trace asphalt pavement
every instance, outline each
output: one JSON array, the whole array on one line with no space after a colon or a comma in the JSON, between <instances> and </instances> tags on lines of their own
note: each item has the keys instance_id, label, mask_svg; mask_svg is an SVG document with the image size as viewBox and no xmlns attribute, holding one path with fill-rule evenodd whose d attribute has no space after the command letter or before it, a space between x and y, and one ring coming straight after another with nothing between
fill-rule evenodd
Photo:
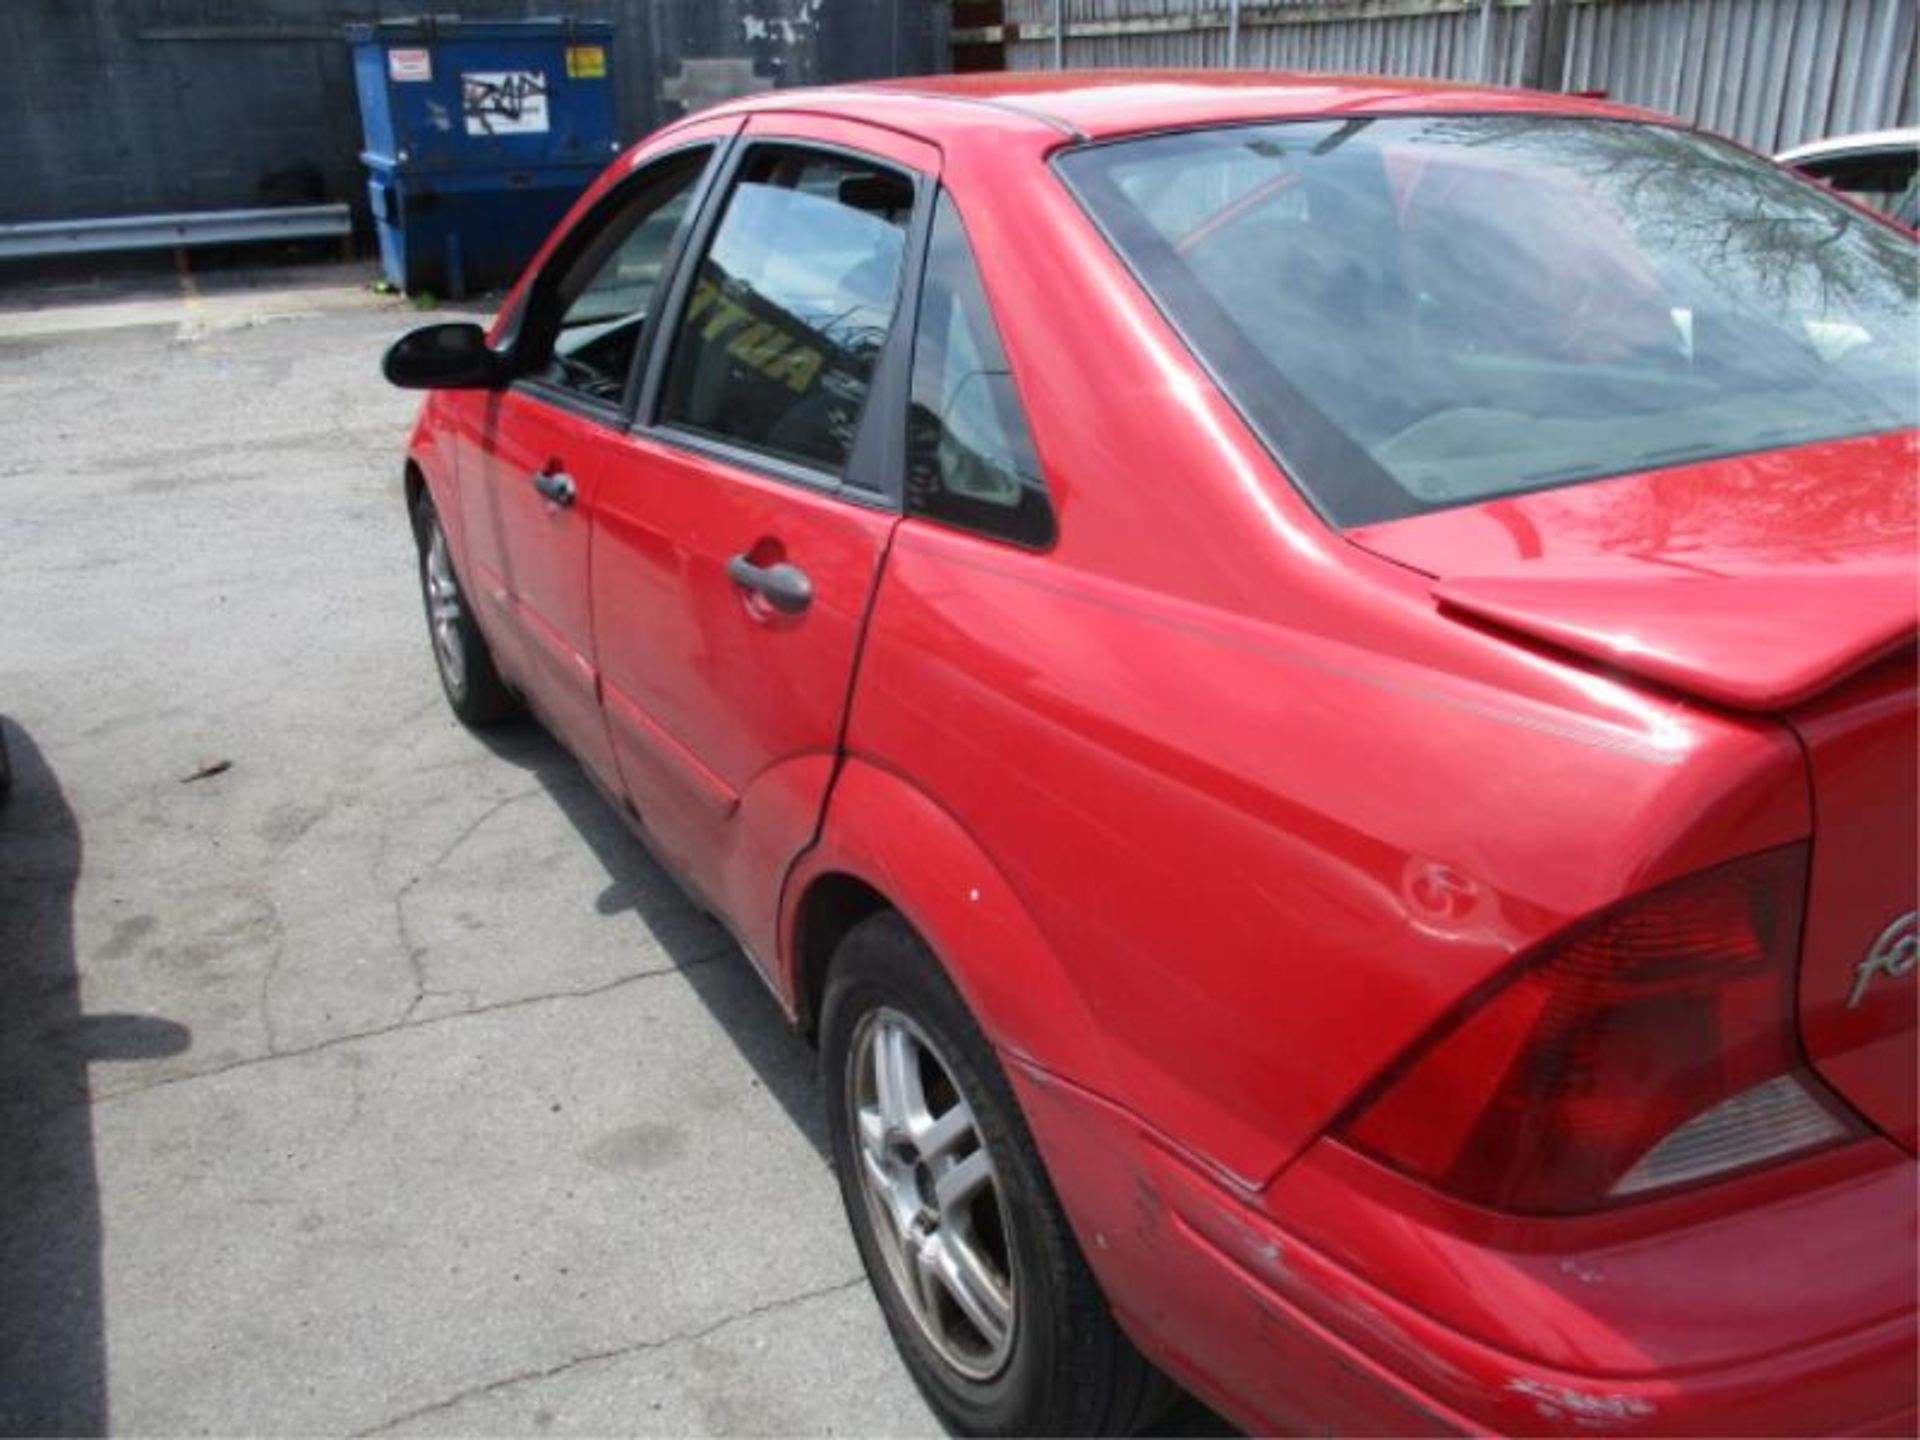
<instances>
[{"instance_id":1,"label":"asphalt pavement","mask_svg":"<svg viewBox=\"0 0 1920 1440\"><path fill-rule=\"evenodd\" d=\"M892 1351L851 1245L824 1152L812 1060L738 950L689 906L551 739L526 726L482 742L450 719L431 667L397 481L412 400L378 379L382 346L423 317L366 289L369 270L325 266L209 275L183 286L166 274L0 289L0 716L17 775L0 820L0 1432L914 1434L936 1429Z\"/></svg>"}]
</instances>

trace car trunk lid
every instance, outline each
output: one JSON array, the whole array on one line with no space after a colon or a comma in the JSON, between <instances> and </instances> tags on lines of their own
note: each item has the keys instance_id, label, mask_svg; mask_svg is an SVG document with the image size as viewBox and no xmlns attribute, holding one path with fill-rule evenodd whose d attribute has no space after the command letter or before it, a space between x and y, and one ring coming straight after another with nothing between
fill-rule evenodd
<instances>
[{"instance_id":1,"label":"car trunk lid","mask_svg":"<svg viewBox=\"0 0 1920 1440\"><path fill-rule=\"evenodd\" d=\"M1788 718L1807 750L1814 801L1814 838L1799 988L1802 1039L1810 1058L1830 1084L1881 1129L1912 1151L1916 1143L1916 1015L1920 1002L1916 974L1916 878L1920 871L1916 794L1920 794L1920 759L1916 759L1916 673L1913 658L1900 656L1792 713Z\"/></svg>"},{"instance_id":2,"label":"car trunk lid","mask_svg":"<svg viewBox=\"0 0 1920 1440\"><path fill-rule=\"evenodd\" d=\"M1515 496L1350 531L1354 543L1434 577L1434 598L1445 613L1717 705L1778 715L1799 736L1807 756L1815 824L1799 991L1802 1036L1809 1058L1831 1085L1879 1128L1913 1149L1916 1127L1916 777L1916 472L1920 443L1910 432L1826 443Z\"/></svg>"},{"instance_id":3,"label":"car trunk lid","mask_svg":"<svg viewBox=\"0 0 1920 1440\"><path fill-rule=\"evenodd\" d=\"M1920 431L1774 451L1513 496L1348 531L1354 543L1434 577L1434 596L1445 611L1720 705L1775 713L1805 702L1912 642L1917 626L1915 466L1920 463Z\"/></svg>"}]
</instances>

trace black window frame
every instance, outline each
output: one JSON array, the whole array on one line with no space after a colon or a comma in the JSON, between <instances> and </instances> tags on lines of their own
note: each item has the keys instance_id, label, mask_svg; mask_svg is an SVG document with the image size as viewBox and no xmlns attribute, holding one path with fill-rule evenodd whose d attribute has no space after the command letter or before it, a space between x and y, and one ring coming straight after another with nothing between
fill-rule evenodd
<instances>
[{"instance_id":1,"label":"black window frame","mask_svg":"<svg viewBox=\"0 0 1920 1440\"><path fill-rule=\"evenodd\" d=\"M520 353L532 326L552 321L559 281L599 241L642 189L659 178L663 169L703 150L708 153L693 181L688 206L669 246L655 300L655 312L662 316L697 222L711 201L715 180L738 136L703 135L654 155L601 198L590 211L571 227L530 283L508 326L504 344L516 371L508 387L511 391L588 419L618 432L629 428L640 377L663 326L651 315L639 342L618 404L602 401L524 370L536 357Z\"/></svg>"},{"instance_id":2,"label":"black window frame","mask_svg":"<svg viewBox=\"0 0 1920 1440\"><path fill-rule=\"evenodd\" d=\"M937 181L925 171L871 151L808 136L766 131L736 135L710 179L691 227L683 235L659 311L663 317L646 347L629 428L635 436L776 480L866 506L898 512L903 505L908 387L912 346ZM894 172L913 188L913 207L904 239L899 290L888 334L878 357L847 462L837 474L659 419L672 345L697 274L749 157L762 149L798 150L827 155Z\"/></svg>"}]
</instances>

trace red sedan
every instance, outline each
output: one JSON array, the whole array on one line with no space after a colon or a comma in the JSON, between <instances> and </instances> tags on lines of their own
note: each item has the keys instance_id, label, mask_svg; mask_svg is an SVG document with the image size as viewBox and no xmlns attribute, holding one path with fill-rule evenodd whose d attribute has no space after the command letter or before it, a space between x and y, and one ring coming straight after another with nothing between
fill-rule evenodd
<instances>
[{"instance_id":1,"label":"red sedan","mask_svg":"<svg viewBox=\"0 0 1920 1440\"><path fill-rule=\"evenodd\" d=\"M1083 1432L1149 1425L1177 1379L1250 1428L1356 1431L1912 1432L1916 1365L1916 264L1911 238L1754 155L1653 116L1587 100L1384 80L1164 74L975 77L759 96L670 125L613 165L551 239L492 326L430 326L389 352L389 379L430 390L405 470L435 656L454 711L480 726L530 706L740 946L820 1053L833 1154L858 1247L905 1363L943 1420L964 1433Z\"/></svg>"}]
</instances>

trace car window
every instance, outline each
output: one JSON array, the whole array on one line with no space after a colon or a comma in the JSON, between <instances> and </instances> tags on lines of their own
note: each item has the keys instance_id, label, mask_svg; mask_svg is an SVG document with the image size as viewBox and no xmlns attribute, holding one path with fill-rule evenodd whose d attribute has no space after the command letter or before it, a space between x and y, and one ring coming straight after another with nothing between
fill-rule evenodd
<instances>
[{"instance_id":1,"label":"car window","mask_svg":"<svg viewBox=\"0 0 1920 1440\"><path fill-rule=\"evenodd\" d=\"M747 153L709 248L697 268L669 358L659 421L837 475L847 461L878 357L896 310L907 228L914 200L913 182L894 170L855 158L785 146L760 146Z\"/></svg>"},{"instance_id":2,"label":"car window","mask_svg":"<svg viewBox=\"0 0 1920 1440\"><path fill-rule=\"evenodd\" d=\"M1082 147L1056 162L1077 195L1296 481L1336 525L1360 525L1508 494L1813 441L1906 428L1920 419L1919 272L1910 240L1762 160L1703 136L1653 124L1536 116L1364 117L1240 126Z\"/></svg>"},{"instance_id":3,"label":"car window","mask_svg":"<svg viewBox=\"0 0 1920 1440\"><path fill-rule=\"evenodd\" d=\"M950 196L942 192L934 212L913 353L906 501L908 511L1037 548L1051 544L1055 525L1022 407L963 225Z\"/></svg>"},{"instance_id":4,"label":"car window","mask_svg":"<svg viewBox=\"0 0 1920 1440\"><path fill-rule=\"evenodd\" d=\"M557 259L559 265L548 306L547 338L534 343L540 354L527 370L545 383L609 405L620 405L676 235L685 221L710 152L702 147L671 156L639 175L602 223L581 233Z\"/></svg>"},{"instance_id":5,"label":"car window","mask_svg":"<svg viewBox=\"0 0 1920 1440\"><path fill-rule=\"evenodd\" d=\"M1864 203L1889 214L1900 214L1903 201L1909 201L1916 187L1916 170L1920 168L1920 150L1903 148L1859 152L1818 157L1797 163L1796 167L1809 176Z\"/></svg>"}]
</instances>

